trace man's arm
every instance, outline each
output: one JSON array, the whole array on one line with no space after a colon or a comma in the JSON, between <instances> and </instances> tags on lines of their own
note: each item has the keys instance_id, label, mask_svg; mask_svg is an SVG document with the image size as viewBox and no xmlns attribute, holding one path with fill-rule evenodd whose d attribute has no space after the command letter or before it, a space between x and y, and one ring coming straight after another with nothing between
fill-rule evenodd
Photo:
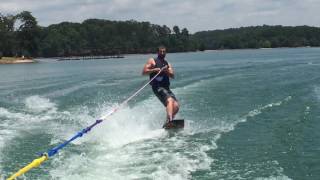
<instances>
[{"instance_id":1,"label":"man's arm","mask_svg":"<svg viewBox=\"0 0 320 180\"><path fill-rule=\"evenodd\" d=\"M160 68L154 68L155 64L155 62L153 58L150 58L144 66L142 73L144 75L148 75L154 72L159 72L160 70Z\"/></svg>"}]
</instances>

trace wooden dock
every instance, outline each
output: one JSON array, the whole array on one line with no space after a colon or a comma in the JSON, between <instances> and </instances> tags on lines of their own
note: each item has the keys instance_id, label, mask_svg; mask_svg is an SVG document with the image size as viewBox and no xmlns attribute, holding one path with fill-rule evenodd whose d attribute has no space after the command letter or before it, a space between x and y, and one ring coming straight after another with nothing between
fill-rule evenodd
<instances>
[{"instance_id":1,"label":"wooden dock","mask_svg":"<svg viewBox=\"0 0 320 180\"><path fill-rule=\"evenodd\" d=\"M66 61L81 60L90 60L105 59L111 59L124 58L124 56L120 55L114 55L112 56L82 56L66 57L60 58L56 61Z\"/></svg>"}]
</instances>

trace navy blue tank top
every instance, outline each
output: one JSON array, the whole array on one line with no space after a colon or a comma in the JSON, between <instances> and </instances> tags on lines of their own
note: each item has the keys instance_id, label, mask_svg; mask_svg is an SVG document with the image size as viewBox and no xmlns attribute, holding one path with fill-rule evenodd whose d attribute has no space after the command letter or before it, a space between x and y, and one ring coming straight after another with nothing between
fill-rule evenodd
<instances>
[{"instance_id":1,"label":"navy blue tank top","mask_svg":"<svg viewBox=\"0 0 320 180\"><path fill-rule=\"evenodd\" d=\"M170 85L169 77L166 73L162 72L150 83L153 87L169 87ZM155 67L153 68L160 68L160 69L165 66L169 64L168 63L166 60L161 60L158 58L154 58L155 62ZM157 73L156 74L155 72L150 74L150 79L154 77Z\"/></svg>"}]
</instances>

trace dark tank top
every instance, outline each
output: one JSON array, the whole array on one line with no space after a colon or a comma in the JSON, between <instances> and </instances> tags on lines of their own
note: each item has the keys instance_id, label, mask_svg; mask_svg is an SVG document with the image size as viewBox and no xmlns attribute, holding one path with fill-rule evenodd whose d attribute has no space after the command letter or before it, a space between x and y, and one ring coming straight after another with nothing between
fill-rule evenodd
<instances>
[{"instance_id":1,"label":"dark tank top","mask_svg":"<svg viewBox=\"0 0 320 180\"><path fill-rule=\"evenodd\" d=\"M162 72L150 83L153 87L169 87L170 85L169 77L166 73ZM169 64L168 63L166 60L161 60L158 58L154 58L155 62L155 67L153 68L160 68L160 69L165 66ZM157 73L156 74L155 72L150 74L150 79L154 77Z\"/></svg>"}]
</instances>

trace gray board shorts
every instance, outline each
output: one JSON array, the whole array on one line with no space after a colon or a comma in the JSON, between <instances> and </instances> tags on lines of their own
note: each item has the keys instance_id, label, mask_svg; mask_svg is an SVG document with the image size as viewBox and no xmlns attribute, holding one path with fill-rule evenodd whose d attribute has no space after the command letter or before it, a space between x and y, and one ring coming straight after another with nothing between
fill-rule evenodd
<instances>
[{"instance_id":1,"label":"gray board shorts","mask_svg":"<svg viewBox=\"0 0 320 180\"><path fill-rule=\"evenodd\" d=\"M152 89L154 93L165 107L167 106L167 100L170 96L171 97L175 100L177 101L177 100L174 94L169 88L170 87L165 87L153 86Z\"/></svg>"}]
</instances>

